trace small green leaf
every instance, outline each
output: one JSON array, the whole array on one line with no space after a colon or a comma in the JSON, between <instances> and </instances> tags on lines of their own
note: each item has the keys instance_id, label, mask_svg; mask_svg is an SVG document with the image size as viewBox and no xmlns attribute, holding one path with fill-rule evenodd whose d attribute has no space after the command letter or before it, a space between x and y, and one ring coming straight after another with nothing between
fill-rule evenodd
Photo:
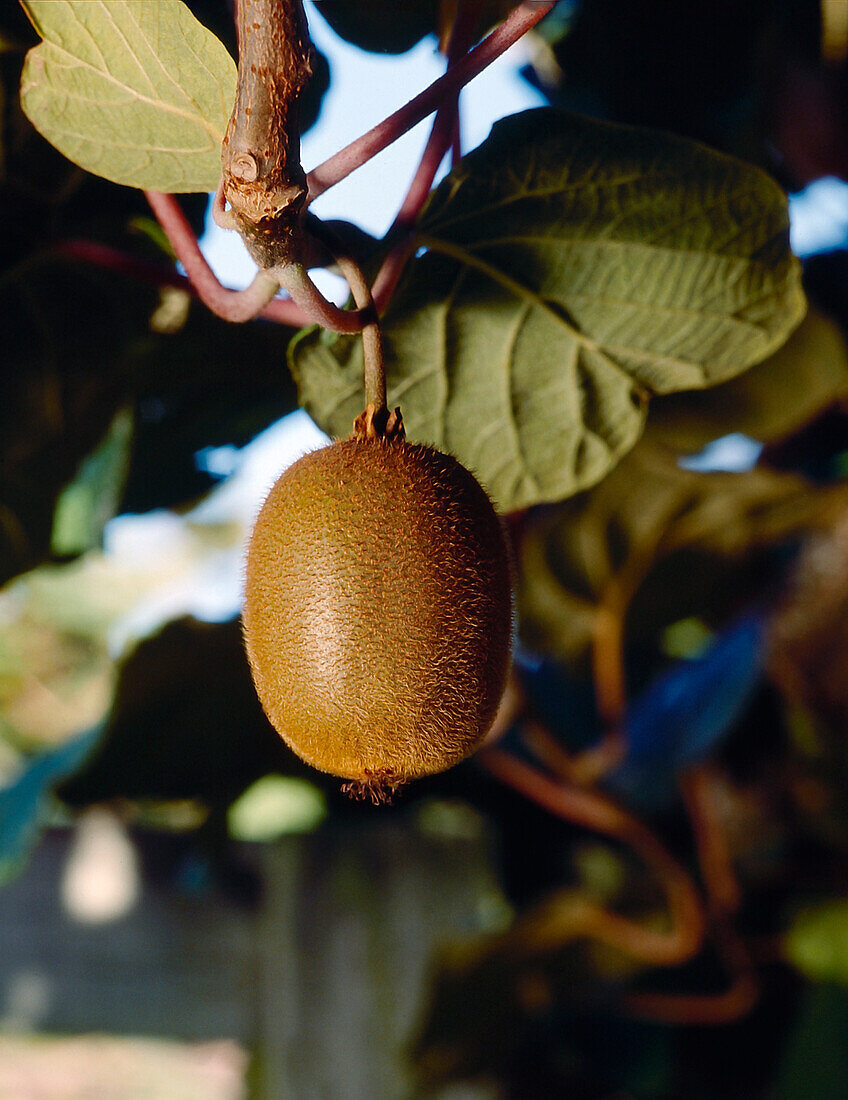
<instances>
[{"instance_id":1,"label":"small green leaf","mask_svg":"<svg viewBox=\"0 0 848 1100\"><path fill-rule=\"evenodd\" d=\"M419 243L427 252L412 262L384 319L390 401L402 406L409 436L447 448L476 472L504 511L563 498L598 481L633 444L643 428L646 395L709 386L734 376L781 345L805 313L799 263L789 251L786 197L764 172L684 139L645 129L621 127L541 108L504 119L435 191L419 223ZM290 355L304 405L325 430L344 436L363 404L361 343L357 338L326 335L309 329L293 343Z\"/></svg>"},{"instance_id":2,"label":"small green leaf","mask_svg":"<svg viewBox=\"0 0 848 1100\"><path fill-rule=\"evenodd\" d=\"M787 959L813 982L836 982L848 986L848 901L839 898L802 911L795 918L786 935L784 948Z\"/></svg>"},{"instance_id":3,"label":"small green leaf","mask_svg":"<svg viewBox=\"0 0 848 1100\"><path fill-rule=\"evenodd\" d=\"M58 556L80 554L99 545L104 526L116 513L128 471L133 431L133 413L129 407L123 407L115 416L104 438L94 451L83 460L73 481L63 489L56 503L51 538L51 551Z\"/></svg>"},{"instance_id":4,"label":"small green leaf","mask_svg":"<svg viewBox=\"0 0 848 1100\"><path fill-rule=\"evenodd\" d=\"M24 6L43 42L28 53L21 80L21 100L26 115L43 136L73 162L95 174L129 186L172 192L210 191L216 187L220 174L220 146L235 95L236 66L222 44L196 20L182 0L49 0L26 0Z\"/></svg>"}]
</instances>

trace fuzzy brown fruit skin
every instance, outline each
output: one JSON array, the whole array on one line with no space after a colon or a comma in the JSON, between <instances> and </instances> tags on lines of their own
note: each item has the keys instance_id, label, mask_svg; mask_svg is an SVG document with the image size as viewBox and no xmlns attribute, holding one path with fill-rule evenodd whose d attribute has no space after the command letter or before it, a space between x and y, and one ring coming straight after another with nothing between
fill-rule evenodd
<instances>
[{"instance_id":1,"label":"fuzzy brown fruit skin","mask_svg":"<svg viewBox=\"0 0 848 1100\"><path fill-rule=\"evenodd\" d=\"M272 489L257 519L247 555L244 627L247 652L259 697L270 721L293 750L313 767L368 786L392 786L451 767L476 748L492 724L508 674L512 625L510 567L503 528L487 496L473 476L450 455L400 439L351 438L306 455L285 471Z\"/></svg>"}]
</instances>

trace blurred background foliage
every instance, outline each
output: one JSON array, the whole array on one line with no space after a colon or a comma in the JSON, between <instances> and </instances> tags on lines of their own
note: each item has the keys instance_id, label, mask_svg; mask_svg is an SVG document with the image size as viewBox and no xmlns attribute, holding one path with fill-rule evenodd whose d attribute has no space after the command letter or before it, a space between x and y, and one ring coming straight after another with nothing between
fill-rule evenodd
<instances>
[{"instance_id":1,"label":"blurred background foliage","mask_svg":"<svg viewBox=\"0 0 848 1100\"><path fill-rule=\"evenodd\" d=\"M172 597L236 561L247 524L215 514L228 480L196 456L246 444L296 406L294 384L282 367L291 333L267 322L228 327L167 280L173 263L141 194L86 175L35 134L17 104L22 57L36 37L17 6L0 12L0 308L5 351L0 384L0 829L0 879L20 872L42 826L105 802L135 824L193 831L215 867L226 868L230 838L266 840L293 828L341 829L381 816L404 824L429 807L472 806L491 830L501 888L515 915L508 927L445 951L411 1057L427 1087L462 1078L496 1081L504 1097L844 1097L848 1088L848 617L848 351L848 244L807 260L804 281L812 308L782 349L729 383L653 400L643 440L598 486L569 500L510 516L518 574L519 642L512 685L499 727L502 748L529 771L500 773L491 753L415 786L393 806L376 809L341 798L336 783L303 768L265 721L251 686L236 620L195 613L203 601ZM526 76L553 104L615 121L671 129L763 166L792 192L824 176L848 177L848 31L835 0L562 0L533 37ZM366 50L400 52L451 24L452 3L354 4L323 0L321 13L342 37ZM120 560L104 531L113 515L158 515L166 545ZM709 446L734 432L754 445L751 469L717 469ZM193 0L191 10L234 51L231 14L226 0ZM651 933L673 935L676 921L700 935L701 948L664 959L649 950ZM108 246L133 259L136 274L92 264L79 242ZM318 54L305 124L315 121L333 72ZM481 34L510 4L479 4ZM194 195L184 205L200 232L207 198ZM613 746L612 762L597 758L597 743Z\"/></svg>"}]
</instances>

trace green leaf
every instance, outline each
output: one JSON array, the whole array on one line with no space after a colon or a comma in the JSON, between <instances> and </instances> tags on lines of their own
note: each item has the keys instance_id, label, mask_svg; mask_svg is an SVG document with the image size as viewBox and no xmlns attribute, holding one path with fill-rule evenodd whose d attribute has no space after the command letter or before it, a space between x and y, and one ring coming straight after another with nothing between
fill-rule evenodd
<instances>
[{"instance_id":1,"label":"green leaf","mask_svg":"<svg viewBox=\"0 0 848 1100\"><path fill-rule=\"evenodd\" d=\"M833 523L848 503L848 482L817 489L801 477L758 468L746 473L700 473L680 468L672 457L641 442L602 483L589 492L531 517L522 539L519 567L519 616L523 640L530 649L568 659L579 658L589 645L598 604L614 578L633 594L641 584L651 591L648 622L655 632L681 618L702 612L711 619L722 601L710 584L713 579L701 560L694 586L691 566L677 579L671 557L695 552L705 560L739 561L813 529ZM748 577L747 597L750 601L756 580Z\"/></svg>"},{"instance_id":2,"label":"green leaf","mask_svg":"<svg viewBox=\"0 0 848 1100\"><path fill-rule=\"evenodd\" d=\"M51 547L53 553L60 556L68 556L82 553L99 545L105 525L117 512L129 465L133 431L133 414L131 408L125 407L117 412L104 438L94 451L83 460L75 478L60 494L54 511Z\"/></svg>"},{"instance_id":3,"label":"green leaf","mask_svg":"<svg viewBox=\"0 0 848 1100\"><path fill-rule=\"evenodd\" d=\"M786 934L784 949L787 959L813 982L836 982L848 986L848 901L840 898L803 910L797 914Z\"/></svg>"},{"instance_id":4,"label":"green leaf","mask_svg":"<svg viewBox=\"0 0 848 1100\"><path fill-rule=\"evenodd\" d=\"M339 36L366 51L398 54L408 51L428 34L437 35L444 41L456 15L458 0L407 0L401 5L395 0L370 0L366 3L353 3L349 0L322 0L316 9ZM514 0L475 0L476 16L475 40L480 37L493 25L506 17L514 4Z\"/></svg>"},{"instance_id":5,"label":"green leaf","mask_svg":"<svg viewBox=\"0 0 848 1100\"><path fill-rule=\"evenodd\" d=\"M200 24L180 0L61 0L27 0L24 6L43 42L28 53L21 80L21 99L26 114L42 135L74 163L97 175L129 186L173 192L212 191L220 177L220 146L235 95L235 64L220 41Z\"/></svg>"},{"instance_id":6,"label":"green leaf","mask_svg":"<svg viewBox=\"0 0 848 1100\"><path fill-rule=\"evenodd\" d=\"M272 772L299 775L307 771L281 740L264 716L253 686L243 646L241 625L237 622L207 624L186 617L168 623L159 633L142 641L121 665L111 712L104 724L98 748L86 766L58 791L61 798L75 806L119 797L141 799L196 799L213 804L228 805L256 780Z\"/></svg>"},{"instance_id":7,"label":"green leaf","mask_svg":"<svg viewBox=\"0 0 848 1100\"><path fill-rule=\"evenodd\" d=\"M384 319L390 401L402 406L409 436L449 449L478 475L503 510L564 498L598 481L633 444L643 428L646 395L709 386L734 376L780 347L805 313L799 265L789 250L786 196L761 170L670 134L613 125L541 108L497 122L489 138L438 186L419 221L418 242L427 252L412 262ZM361 341L309 330L294 341L290 358L305 406L324 429L343 436L363 405Z\"/></svg>"},{"instance_id":8,"label":"green leaf","mask_svg":"<svg viewBox=\"0 0 848 1100\"><path fill-rule=\"evenodd\" d=\"M82 462L104 438L115 415L131 399L134 382L133 361L137 345L149 336L149 318L156 301L156 292L125 277L44 253L3 272L0 299L0 327L4 334L4 369L0 374L0 583L44 560L50 549L55 504L62 490L77 476Z\"/></svg>"},{"instance_id":9,"label":"green leaf","mask_svg":"<svg viewBox=\"0 0 848 1100\"><path fill-rule=\"evenodd\" d=\"M210 478L198 468L195 455L206 447L233 444L241 447L271 423L297 407L296 392L288 374L280 369L280 357L292 331L279 325L259 321L239 326L221 320L199 303L191 303L185 323L175 332L162 332L136 344L133 366L136 381L137 419L130 470L122 505L129 511L143 511L158 507L182 507L210 488ZM155 416L144 416L144 408L157 410Z\"/></svg>"},{"instance_id":10,"label":"green leaf","mask_svg":"<svg viewBox=\"0 0 848 1100\"><path fill-rule=\"evenodd\" d=\"M848 393L848 349L839 327L818 311L812 309L779 351L736 378L708 391L682 393L660 398L651 403L646 431L652 439L685 453L696 453L712 440L732 432L741 432L764 442L779 440L801 428L831 404Z\"/></svg>"}]
</instances>

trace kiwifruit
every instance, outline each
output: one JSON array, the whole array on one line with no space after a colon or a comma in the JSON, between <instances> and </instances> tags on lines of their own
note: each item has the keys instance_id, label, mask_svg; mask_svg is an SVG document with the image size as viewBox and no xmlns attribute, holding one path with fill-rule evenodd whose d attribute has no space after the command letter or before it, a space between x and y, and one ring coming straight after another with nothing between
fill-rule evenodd
<instances>
[{"instance_id":1,"label":"kiwifruit","mask_svg":"<svg viewBox=\"0 0 848 1100\"><path fill-rule=\"evenodd\" d=\"M503 528L487 495L469 471L450 455L406 440L397 410L378 431L371 405L348 438L307 454L287 469L273 487L256 521L247 554L244 628L247 652L259 698L272 724L297 755L316 768L350 780L353 792L374 794L455 765L478 745L492 724L508 673L512 619L509 557Z\"/></svg>"}]
</instances>

